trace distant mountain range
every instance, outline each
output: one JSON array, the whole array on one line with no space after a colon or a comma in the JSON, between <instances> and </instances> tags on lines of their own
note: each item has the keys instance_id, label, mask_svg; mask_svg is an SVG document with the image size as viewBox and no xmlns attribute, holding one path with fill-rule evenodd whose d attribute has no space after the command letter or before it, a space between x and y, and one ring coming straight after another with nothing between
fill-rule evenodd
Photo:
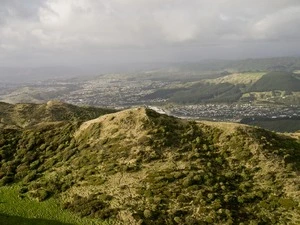
<instances>
[{"instance_id":1,"label":"distant mountain range","mask_svg":"<svg viewBox=\"0 0 300 225\"><path fill-rule=\"evenodd\" d=\"M236 60L205 60L197 62L193 62L175 63L162 66L155 72L160 73L196 73L208 71L227 71L231 73L236 72L247 72L270 71L286 71L290 72L300 69L300 57L278 57L276 58L259 58Z\"/></svg>"},{"instance_id":2,"label":"distant mountain range","mask_svg":"<svg viewBox=\"0 0 300 225\"><path fill-rule=\"evenodd\" d=\"M13 202L1 201L7 185L19 189L20 205L29 201L38 201L47 204L47 199L57 199L63 208L72 212L83 217L94 218L93 224L100 224L104 221L114 224L299 224L300 188L300 148L299 133L284 135L249 126L231 123L198 122L180 119L160 114L147 108L137 108L116 112L108 110L89 107L83 108L54 101L43 104L0 104L0 184L0 220L4 221L10 213L15 216L20 216L15 212L7 210ZM82 222L82 225L92 223Z\"/></svg>"}]
</instances>

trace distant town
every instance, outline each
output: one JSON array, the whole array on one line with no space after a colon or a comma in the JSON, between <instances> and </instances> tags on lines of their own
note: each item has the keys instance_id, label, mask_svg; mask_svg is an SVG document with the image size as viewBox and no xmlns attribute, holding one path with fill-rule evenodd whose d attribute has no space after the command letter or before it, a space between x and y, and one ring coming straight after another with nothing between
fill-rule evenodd
<instances>
[{"instance_id":1,"label":"distant town","mask_svg":"<svg viewBox=\"0 0 300 225\"><path fill-rule=\"evenodd\" d=\"M300 117L300 110L298 106L270 106L262 105L240 104L206 104L204 105L184 105L175 107L170 110L170 114L180 117L200 118L207 119L211 119L221 121L228 121L239 122L243 118L247 117L250 118L261 117L274 118L272 119L281 118L285 118Z\"/></svg>"},{"instance_id":2,"label":"distant town","mask_svg":"<svg viewBox=\"0 0 300 225\"><path fill-rule=\"evenodd\" d=\"M105 75L89 80L54 80L46 83L24 84L24 87L11 84L1 84L0 98L9 97L8 99L17 99L24 96L30 101L28 95L37 96L46 96L58 99L64 102L77 105L87 105L119 109L141 106L151 107L155 110L161 113L165 113L173 116L197 119L206 119L222 121L233 121L237 122L244 118L258 117L277 118L288 118L300 116L300 109L298 105L269 105L264 104L260 105L248 103L220 104L176 104L169 102L167 97L163 98L164 97L145 98L149 95L160 89L166 89L181 85L181 81L168 80L138 79L134 79L134 77L126 77L116 74L114 75Z\"/></svg>"}]
</instances>

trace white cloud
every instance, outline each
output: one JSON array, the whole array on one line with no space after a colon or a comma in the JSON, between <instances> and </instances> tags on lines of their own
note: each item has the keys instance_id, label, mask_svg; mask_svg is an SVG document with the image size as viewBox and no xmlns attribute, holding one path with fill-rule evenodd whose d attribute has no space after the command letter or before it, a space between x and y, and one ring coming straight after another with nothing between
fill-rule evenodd
<instances>
[{"instance_id":1,"label":"white cloud","mask_svg":"<svg viewBox=\"0 0 300 225\"><path fill-rule=\"evenodd\" d=\"M39 15L40 21L42 25L55 26L59 26L59 27L63 26L67 24L70 17L71 11L71 4L73 4L69 1L47 1L46 3L46 7L41 7L39 11Z\"/></svg>"}]
</instances>

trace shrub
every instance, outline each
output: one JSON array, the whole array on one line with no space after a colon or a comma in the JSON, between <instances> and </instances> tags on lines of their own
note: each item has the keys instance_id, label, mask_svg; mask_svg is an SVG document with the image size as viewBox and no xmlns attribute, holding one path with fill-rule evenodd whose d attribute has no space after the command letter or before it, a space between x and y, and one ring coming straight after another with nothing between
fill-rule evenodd
<instances>
[{"instance_id":1,"label":"shrub","mask_svg":"<svg viewBox=\"0 0 300 225\"><path fill-rule=\"evenodd\" d=\"M31 181L35 180L37 176L37 174L35 170L31 172L29 174L23 178L23 182L25 183L29 183Z\"/></svg>"},{"instance_id":2,"label":"shrub","mask_svg":"<svg viewBox=\"0 0 300 225\"><path fill-rule=\"evenodd\" d=\"M0 186L2 186L12 183L14 180L13 176L7 175L8 176L4 176L0 181Z\"/></svg>"},{"instance_id":3,"label":"shrub","mask_svg":"<svg viewBox=\"0 0 300 225\"><path fill-rule=\"evenodd\" d=\"M150 210L146 209L147 210L144 210L143 214L145 218L150 219L152 216L152 212Z\"/></svg>"}]
</instances>

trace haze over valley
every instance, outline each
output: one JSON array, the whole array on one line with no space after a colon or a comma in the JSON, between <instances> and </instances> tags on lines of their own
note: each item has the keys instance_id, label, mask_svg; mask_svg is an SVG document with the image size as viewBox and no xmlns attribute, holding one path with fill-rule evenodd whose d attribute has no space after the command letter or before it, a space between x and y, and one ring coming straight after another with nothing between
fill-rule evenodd
<instances>
[{"instance_id":1,"label":"haze over valley","mask_svg":"<svg viewBox=\"0 0 300 225\"><path fill-rule=\"evenodd\" d=\"M159 65L140 65L151 69L132 68L131 72L106 73L96 76L76 76L75 69L69 71L72 78L64 76L49 78L45 76L40 80L23 82L5 81L0 82L1 87L0 100L9 103L43 103L53 99L76 105L85 105L121 109L140 106L154 107L165 113L179 117L184 117L196 119L205 119L223 121L245 122L260 125L271 124L265 128L280 131L296 131L300 129L299 117L300 91L300 76L298 72L300 62L300 58L292 57L274 58L237 60L219 60L201 61L197 63L178 63ZM272 124L283 124L274 127ZM65 73L60 71L59 75Z\"/></svg>"}]
</instances>

